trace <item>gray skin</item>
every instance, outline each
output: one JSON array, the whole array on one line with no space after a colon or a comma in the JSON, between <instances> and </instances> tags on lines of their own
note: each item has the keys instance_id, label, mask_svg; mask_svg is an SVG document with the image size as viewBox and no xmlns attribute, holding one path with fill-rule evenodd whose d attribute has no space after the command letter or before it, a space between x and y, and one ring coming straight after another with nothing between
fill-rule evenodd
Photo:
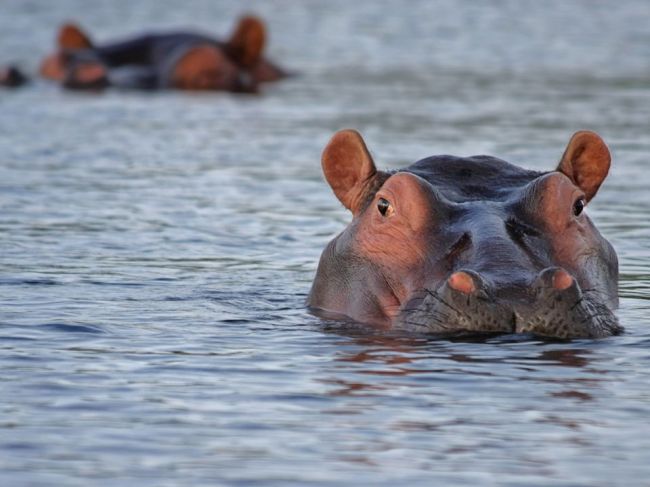
<instances>
[{"instance_id":1,"label":"gray skin","mask_svg":"<svg viewBox=\"0 0 650 487\"><path fill-rule=\"evenodd\" d=\"M352 222L324 249L307 303L317 313L341 315L386 329L400 329L434 334L463 333L528 333L553 338L604 337L623 332L614 313L617 306L618 261L614 249L598 231L583 208L595 195L609 170L610 154L602 139L594 132L580 131L573 136L555 172L529 171L490 156L457 157L444 155L426 158L398 171L378 172L360 135L352 130L338 132L323 153L323 171L336 196L353 214Z\"/></svg>"}]
</instances>

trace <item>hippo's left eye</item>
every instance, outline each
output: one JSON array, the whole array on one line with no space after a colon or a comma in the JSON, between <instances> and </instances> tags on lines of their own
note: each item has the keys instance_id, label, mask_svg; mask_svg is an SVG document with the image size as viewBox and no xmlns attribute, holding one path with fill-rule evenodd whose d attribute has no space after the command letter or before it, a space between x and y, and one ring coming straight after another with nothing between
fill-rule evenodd
<instances>
[{"instance_id":1,"label":"hippo's left eye","mask_svg":"<svg viewBox=\"0 0 650 487\"><path fill-rule=\"evenodd\" d=\"M393 211L394 211L390 202L384 198L380 198L377 203L377 207L382 216L387 217L391 215L392 215Z\"/></svg>"},{"instance_id":2,"label":"hippo's left eye","mask_svg":"<svg viewBox=\"0 0 650 487\"><path fill-rule=\"evenodd\" d=\"M575 202L573 206L573 212L575 216L579 216L583 211L586 203L584 197L582 197L575 201Z\"/></svg>"}]
</instances>

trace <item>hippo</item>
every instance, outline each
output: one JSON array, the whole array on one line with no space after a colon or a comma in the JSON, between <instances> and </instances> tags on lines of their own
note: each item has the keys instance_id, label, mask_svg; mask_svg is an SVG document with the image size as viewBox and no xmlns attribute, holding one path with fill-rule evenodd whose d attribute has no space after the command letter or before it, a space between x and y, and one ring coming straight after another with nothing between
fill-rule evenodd
<instances>
[{"instance_id":1,"label":"hippo","mask_svg":"<svg viewBox=\"0 0 650 487\"><path fill-rule=\"evenodd\" d=\"M352 221L323 250L306 304L316 313L328 317L345 317L385 329L432 334L523 334L559 339L610 337L623 331L614 313L618 305L618 258L611 244L600 234L585 211L609 172L611 156L601 136L588 130L574 133L555 170L546 172L530 171L489 155L463 157L436 155L422 159L401 170L378 171L360 134L352 129L337 132L323 151L322 164L324 176L339 201L352 213Z\"/></svg>"},{"instance_id":2,"label":"hippo","mask_svg":"<svg viewBox=\"0 0 650 487\"><path fill-rule=\"evenodd\" d=\"M231 37L223 42L203 34L185 31L143 34L132 38L96 45L80 27L72 23L65 24L60 28L57 38L57 50L42 61L39 72L44 78L62 82L64 87L72 89L95 89L111 86L121 88L148 90L161 89L206 90L222 90L236 92L256 92L260 83L274 81L284 78L288 74L265 58L263 54L267 36L264 24L260 19L249 15L240 19Z\"/></svg>"}]
</instances>

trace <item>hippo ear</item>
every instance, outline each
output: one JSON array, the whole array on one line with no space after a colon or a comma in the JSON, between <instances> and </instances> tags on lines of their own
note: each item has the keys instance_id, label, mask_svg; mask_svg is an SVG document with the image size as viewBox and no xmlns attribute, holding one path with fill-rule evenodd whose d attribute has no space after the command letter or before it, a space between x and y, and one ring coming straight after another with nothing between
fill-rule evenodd
<instances>
[{"instance_id":1,"label":"hippo ear","mask_svg":"<svg viewBox=\"0 0 650 487\"><path fill-rule=\"evenodd\" d=\"M363 197L367 184L377 173L376 167L360 134L354 130L341 130L334 135L326 147L322 155L322 166L325 177L335 194L344 206L355 214L360 211Z\"/></svg>"},{"instance_id":2,"label":"hippo ear","mask_svg":"<svg viewBox=\"0 0 650 487\"><path fill-rule=\"evenodd\" d=\"M591 200L608 174L611 158L608 148L600 136L594 132L588 131L579 131L573 135L566 149L558 166L557 170L569 177L574 183L584 191L587 201Z\"/></svg>"},{"instance_id":3,"label":"hippo ear","mask_svg":"<svg viewBox=\"0 0 650 487\"><path fill-rule=\"evenodd\" d=\"M91 49L93 46L92 42L87 34L77 25L73 23L67 23L60 27L57 39L57 44L60 49L67 49L71 50L84 49Z\"/></svg>"},{"instance_id":4,"label":"hippo ear","mask_svg":"<svg viewBox=\"0 0 650 487\"><path fill-rule=\"evenodd\" d=\"M240 19L230 39L226 44L226 50L230 57L237 63L245 68L249 68L255 65L260 59L265 46L266 34L265 26L262 20L254 16L247 15Z\"/></svg>"}]
</instances>

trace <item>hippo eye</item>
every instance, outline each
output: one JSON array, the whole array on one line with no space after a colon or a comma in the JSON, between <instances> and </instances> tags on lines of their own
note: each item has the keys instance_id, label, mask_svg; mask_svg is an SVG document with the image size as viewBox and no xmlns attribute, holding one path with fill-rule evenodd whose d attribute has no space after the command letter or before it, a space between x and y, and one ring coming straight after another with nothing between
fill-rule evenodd
<instances>
[{"instance_id":1,"label":"hippo eye","mask_svg":"<svg viewBox=\"0 0 650 487\"><path fill-rule=\"evenodd\" d=\"M573 212L575 216L579 216L583 211L585 206L585 199L582 197L575 201L575 202L573 206Z\"/></svg>"},{"instance_id":2,"label":"hippo eye","mask_svg":"<svg viewBox=\"0 0 650 487\"><path fill-rule=\"evenodd\" d=\"M388 217L392 214L393 210L390 202L384 198L380 198L377 203L377 207L382 216Z\"/></svg>"}]
</instances>

